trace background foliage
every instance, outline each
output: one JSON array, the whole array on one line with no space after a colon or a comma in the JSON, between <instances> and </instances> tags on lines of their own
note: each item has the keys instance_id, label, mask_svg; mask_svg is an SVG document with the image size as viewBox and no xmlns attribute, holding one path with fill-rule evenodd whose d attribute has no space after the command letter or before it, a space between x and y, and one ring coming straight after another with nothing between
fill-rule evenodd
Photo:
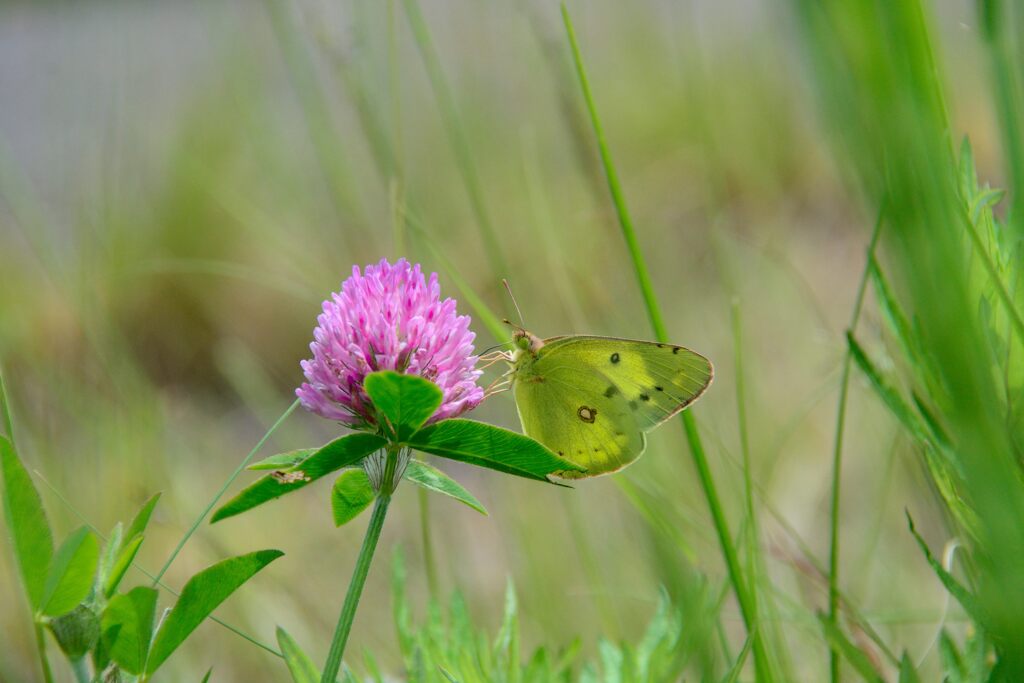
<instances>
[{"instance_id":1,"label":"background foliage","mask_svg":"<svg viewBox=\"0 0 1024 683\"><path fill-rule=\"evenodd\" d=\"M354 265L404 255L442 273L443 289L476 315L480 348L502 341L487 320L512 313L499 278L509 277L530 329L541 336L583 332L645 338L653 336L605 181L557 8L546 3L287 2L4 4L0 12L0 352L18 440L59 539L87 522L106 530L163 490L136 562L155 571L228 474L290 402L319 302ZM1022 637L1020 442L1021 335L1018 271L1021 219L1013 204L1024 177L1020 45L1023 12L1000 3L602 2L570 4L594 96L670 337L713 358L717 382L694 411L749 583L755 590L776 679L823 680L835 646L845 671L896 678L905 651L924 680L983 680L993 647L1009 653ZM397 601L382 556L372 570L347 657L359 671L417 671L411 642L422 638L429 663L480 628L494 662L538 657L537 670L557 673L561 656L592 662L594 680L664 680L684 668L721 681L749 650L703 493L680 429L654 432L647 456L620 476L583 482L573 492L444 463L490 512L487 518L453 501L432 499L426 528L412 486L399 494L381 545L405 550ZM268 546L286 553L216 612L220 617L271 644L279 624L319 663L365 522L334 528L327 483L197 533L164 580L176 587L213 562ZM209 622L165 666L168 679L258 680L278 660ZM0 553L0 680L28 680L36 674L31 624L10 551ZM329 423L297 412L272 436L264 455L330 441L338 435ZM935 557L978 601L953 599L908 528L905 512ZM831 516L838 396L845 399L840 513ZM517 428L510 396L497 396L474 416ZM837 592L828 591L832 524L839 530ZM147 580L132 568L125 588Z\"/></svg>"}]
</instances>

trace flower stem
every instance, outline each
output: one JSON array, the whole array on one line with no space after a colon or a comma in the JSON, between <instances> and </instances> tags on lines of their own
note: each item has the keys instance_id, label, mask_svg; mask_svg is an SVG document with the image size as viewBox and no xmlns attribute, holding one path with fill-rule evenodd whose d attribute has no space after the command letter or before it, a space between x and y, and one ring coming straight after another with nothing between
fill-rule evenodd
<instances>
[{"instance_id":1,"label":"flower stem","mask_svg":"<svg viewBox=\"0 0 1024 683\"><path fill-rule=\"evenodd\" d=\"M37 649L45 683L53 683L53 676L46 653L46 642L42 624L36 621L35 626L35 633Z\"/></svg>"},{"instance_id":2,"label":"flower stem","mask_svg":"<svg viewBox=\"0 0 1024 683\"><path fill-rule=\"evenodd\" d=\"M321 683L334 683L341 664L343 654L370 566L381 532L392 494L384 489L376 499L372 515L347 592L325 666L321 678Z\"/></svg>"}]
</instances>

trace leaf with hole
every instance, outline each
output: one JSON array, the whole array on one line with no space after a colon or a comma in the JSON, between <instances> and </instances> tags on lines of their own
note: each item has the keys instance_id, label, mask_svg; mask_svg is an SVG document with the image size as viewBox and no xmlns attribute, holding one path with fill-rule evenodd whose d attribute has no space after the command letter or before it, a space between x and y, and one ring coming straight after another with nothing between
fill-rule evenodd
<instances>
[{"instance_id":1,"label":"leaf with hole","mask_svg":"<svg viewBox=\"0 0 1024 683\"><path fill-rule=\"evenodd\" d=\"M323 476L337 470L356 464L369 454L387 444L385 438L367 433L354 433L335 440L318 449L299 463L262 478L246 488L214 513L211 523L230 517L304 487Z\"/></svg>"},{"instance_id":2,"label":"leaf with hole","mask_svg":"<svg viewBox=\"0 0 1024 683\"><path fill-rule=\"evenodd\" d=\"M309 448L305 449L299 449L273 455L250 465L247 469L256 471L265 470L282 470L292 467L301 462L317 451L317 448Z\"/></svg>"}]
</instances>

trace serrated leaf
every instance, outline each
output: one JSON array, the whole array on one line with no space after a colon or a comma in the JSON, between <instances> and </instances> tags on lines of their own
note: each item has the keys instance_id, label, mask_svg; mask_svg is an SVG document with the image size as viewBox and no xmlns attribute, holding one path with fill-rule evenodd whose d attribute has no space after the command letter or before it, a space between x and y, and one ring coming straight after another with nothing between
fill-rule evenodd
<instances>
[{"instance_id":1,"label":"serrated leaf","mask_svg":"<svg viewBox=\"0 0 1024 683\"><path fill-rule=\"evenodd\" d=\"M301 649L293 638L282 627L276 627L277 640L282 652L285 661L294 683L319 683L321 677L319 671L313 662Z\"/></svg>"},{"instance_id":2,"label":"serrated leaf","mask_svg":"<svg viewBox=\"0 0 1024 683\"><path fill-rule=\"evenodd\" d=\"M62 544L53 557L47 572L44 592L40 612L47 616L57 616L71 611L88 596L92 588L98 565L100 548L96 536L83 526L71 534Z\"/></svg>"},{"instance_id":3,"label":"serrated leaf","mask_svg":"<svg viewBox=\"0 0 1024 683\"><path fill-rule=\"evenodd\" d=\"M826 638L843 656L863 679L869 683L885 683L884 680L875 668L867 654L848 639L846 635L840 630L823 614L819 614L818 617L824 631Z\"/></svg>"},{"instance_id":4,"label":"serrated leaf","mask_svg":"<svg viewBox=\"0 0 1024 683\"><path fill-rule=\"evenodd\" d=\"M547 481L547 475L568 471L586 471L581 467L560 458L540 443L524 435L477 421L462 419L449 419L431 425L415 433L406 443L414 449L510 474L541 481Z\"/></svg>"},{"instance_id":5,"label":"serrated leaf","mask_svg":"<svg viewBox=\"0 0 1024 683\"><path fill-rule=\"evenodd\" d=\"M437 385L423 377L402 374L392 371L380 371L368 374L364 381L364 389L378 412L387 418L398 440L403 441L423 426L442 404L443 393Z\"/></svg>"},{"instance_id":6,"label":"serrated leaf","mask_svg":"<svg viewBox=\"0 0 1024 683\"><path fill-rule=\"evenodd\" d=\"M159 492L152 496L147 500L136 514L126 531L123 537L128 542L136 536L144 533L151 518L153 512L162 494Z\"/></svg>"},{"instance_id":7,"label":"serrated leaf","mask_svg":"<svg viewBox=\"0 0 1024 683\"><path fill-rule=\"evenodd\" d=\"M38 609L43 599L47 571L53 554L53 539L40 497L27 471L21 462L11 442L5 436L0 436L0 469L3 485L3 506L16 560L33 610Z\"/></svg>"},{"instance_id":8,"label":"serrated leaf","mask_svg":"<svg viewBox=\"0 0 1024 683\"><path fill-rule=\"evenodd\" d=\"M306 449L299 449L273 455L248 466L248 470L274 470L285 469L292 467L306 459L319 449L313 448L308 448Z\"/></svg>"},{"instance_id":9,"label":"serrated leaf","mask_svg":"<svg viewBox=\"0 0 1024 683\"><path fill-rule=\"evenodd\" d=\"M212 518L211 523L233 516L303 487L329 473L357 463L370 453L386 445L385 438L367 433L355 433L337 439L318 449L310 456L296 465L264 477L248 487L216 511Z\"/></svg>"},{"instance_id":10,"label":"serrated leaf","mask_svg":"<svg viewBox=\"0 0 1024 683\"><path fill-rule=\"evenodd\" d=\"M375 492L365 472L361 469L350 469L339 476L332 487L331 502L332 511L335 525L339 527L354 519L370 505L376 497Z\"/></svg>"},{"instance_id":11,"label":"serrated leaf","mask_svg":"<svg viewBox=\"0 0 1024 683\"><path fill-rule=\"evenodd\" d=\"M456 481L440 470L426 463L416 460L410 460L404 478L428 490L448 496L461 502L484 515L488 514L483 505L467 490Z\"/></svg>"},{"instance_id":12,"label":"serrated leaf","mask_svg":"<svg viewBox=\"0 0 1024 683\"><path fill-rule=\"evenodd\" d=\"M268 564L284 554L278 550L262 550L221 561L196 574L185 585L176 604L163 622L154 640L146 666L146 674L152 674L199 625L204 619L237 589Z\"/></svg>"},{"instance_id":13,"label":"serrated leaf","mask_svg":"<svg viewBox=\"0 0 1024 683\"><path fill-rule=\"evenodd\" d=\"M124 544L119 553L103 586L103 594L108 598L114 594L116 590L128 569L131 565L144 539L144 535L138 534L134 538L130 539Z\"/></svg>"},{"instance_id":14,"label":"serrated leaf","mask_svg":"<svg viewBox=\"0 0 1024 683\"><path fill-rule=\"evenodd\" d=\"M156 590L147 586L139 586L124 594L115 595L108 603L101 617L101 628L104 652L107 658L129 673L136 675L143 673L151 640L158 594Z\"/></svg>"}]
</instances>

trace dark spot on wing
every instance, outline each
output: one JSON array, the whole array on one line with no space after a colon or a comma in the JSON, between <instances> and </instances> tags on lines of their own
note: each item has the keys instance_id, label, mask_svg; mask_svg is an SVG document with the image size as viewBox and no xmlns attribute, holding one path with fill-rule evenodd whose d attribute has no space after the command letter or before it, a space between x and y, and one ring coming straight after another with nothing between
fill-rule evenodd
<instances>
[{"instance_id":1,"label":"dark spot on wing","mask_svg":"<svg viewBox=\"0 0 1024 683\"><path fill-rule=\"evenodd\" d=\"M645 393L643 393L639 395L640 400L645 401L645 402L650 400L650 396Z\"/></svg>"},{"instance_id":2,"label":"dark spot on wing","mask_svg":"<svg viewBox=\"0 0 1024 683\"><path fill-rule=\"evenodd\" d=\"M664 388L660 386L656 386L653 388L657 391L664 391Z\"/></svg>"},{"instance_id":3,"label":"dark spot on wing","mask_svg":"<svg viewBox=\"0 0 1024 683\"><path fill-rule=\"evenodd\" d=\"M678 354L681 349L681 347L673 347L673 351L672 349L673 354Z\"/></svg>"},{"instance_id":4,"label":"dark spot on wing","mask_svg":"<svg viewBox=\"0 0 1024 683\"><path fill-rule=\"evenodd\" d=\"M560 450L558 452L559 457L560 456L564 456L564 452Z\"/></svg>"},{"instance_id":5,"label":"dark spot on wing","mask_svg":"<svg viewBox=\"0 0 1024 683\"><path fill-rule=\"evenodd\" d=\"M591 424L595 421L597 414L597 409L585 405L579 407L577 412L579 419L586 423Z\"/></svg>"},{"instance_id":6,"label":"dark spot on wing","mask_svg":"<svg viewBox=\"0 0 1024 683\"><path fill-rule=\"evenodd\" d=\"M638 406L638 405L637 401L633 400L629 401L629 406L631 410L636 410Z\"/></svg>"},{"instance_id":7,"label":"dark spot on wing","mask_svg":"<svg viewBox=\"0 0 1024 683\"><path fill-rule=\"evenodd\" d=\"M665 348L666 346L666 344L662 343L657 343L657 348Z\"/></svg>"},{"instance_id":8,"label":"dark spot on wing","mask_svg":"<svg viewBox=\"0 0 1024 683\"><path fill-rule=\"evenodd\" d=\"M600 452L600 449L597 447L596 447L592 450L596 453Z\"/></svg>"},{"instance_id":9,"label":"dark spot on wing","mask_svg":"<svg viewBox=\"0 0 1024 683\"><path fill-rule=\"evenodd\" d=\"M618 388L613 385L607 388L604 392L604 396L608 398L612 397L618 393Z\"/></svg>"},{"instance_id":10,"label":"dark spot on wing","mask_svg":"<svg viewBox=\"0 0 1024 683\"><path fill-rule=\"evenodd\" d=\"M617 352L611 354L610 359L611 363L615 364L619 362L620 360L620 354Z\"/></svg>"}]
</instances>

